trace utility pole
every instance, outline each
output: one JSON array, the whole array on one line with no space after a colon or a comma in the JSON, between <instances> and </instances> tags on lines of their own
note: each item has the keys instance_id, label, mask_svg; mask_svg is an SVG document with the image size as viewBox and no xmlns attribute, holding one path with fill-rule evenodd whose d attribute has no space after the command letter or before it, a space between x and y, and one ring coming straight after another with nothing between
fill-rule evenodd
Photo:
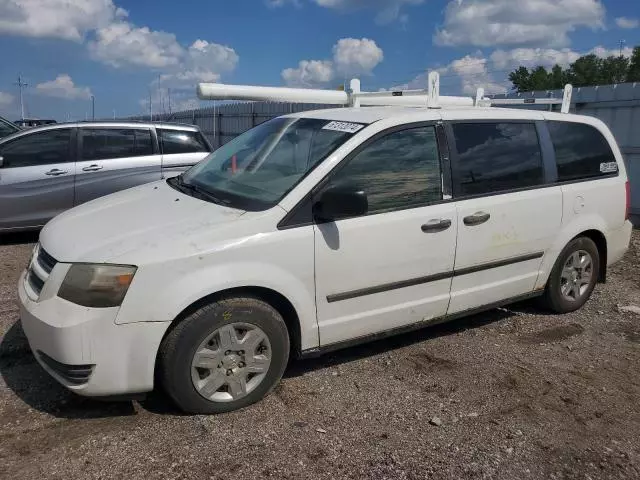
<instances>
[{"instance_id":1,"label":"utility pole","mask_svg":"<svg viewBox=\"0 0 640 480\"><path fill-rule=\"evenodd\" d=\"M171 103L171 90L172 89L168 88L168 106L169 114L172 114Z\"/></svg>"},{"instance_id":2,"label":"utility pole","mask_svg":"<svg viewBox=\"0 0 640 480\"><path fill-rule=\"evenodd\" d=\"M21 120L24 120L25 116L24 110L23 89L27 87L28 85L27 83L23 82L22 77L19 73L18 77L18 81L14 84L19 87L20 98L21 116Z\"/></svg>"},{"instance_id":3,"label":"utility pole","mask_svg":"<svg viewBox=\"0 0 640 480\"><path fill-rule=\"evenodd\" d=\"M153 121L153 117L152 98L152 91L150 87L149 92L149 109L150 121Z\"/></svg>"},{"instance_id":4,"label":"utility pole","mask_svg":"<svg viewBox=\"0 0 640 480\"><path fill-rule=\"evenodd\" d=\"M95 97L92 93L91 97L92 105L92 121L95 121Z\"/></svg>"},{"instance_id":5,"label":"utility pole","mask_svg":"<svg viewBox=\"0 0 640 480\"><path fill-rule=\"evenodd\" d=\"M620 40L619 43L619 56L623 56L623 48L626 42L625 40Z\"/></svg>"},{"instance_id":6,"label":"utility pole","mask_svg":"<svg viewBox=\"0 0 640 480\"><path fill-rule=\"evenodd\" d=\"M113 109L113 120L116 120L116 111L117 110Z\"/></svg>"}]
</instances>

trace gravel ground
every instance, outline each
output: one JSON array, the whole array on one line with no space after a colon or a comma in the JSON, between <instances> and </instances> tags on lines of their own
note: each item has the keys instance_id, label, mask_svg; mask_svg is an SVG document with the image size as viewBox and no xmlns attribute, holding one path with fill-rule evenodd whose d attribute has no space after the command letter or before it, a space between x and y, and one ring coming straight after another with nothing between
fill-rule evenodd
<instances>
[{"instance_id":1,"label":"gravel ground","mask_svg":"<svg viewBox=\"0 0 640 480\"><path fill-rule=\"evenodd\" d=\"M393 479L456 478L553 479L640 478L640 315L619 310L619 306L640 305L640 231L636 231L626 259L611 269L608 284L599 286L583 310L566 316L543 315L529 304L522 304L340 352L315 360L296 362L274 393L258 404L239 412L216 416L182 416L160 392L142 402L110 403L84 399L69 393L46 375L31 355L19 323L14 288L34 239L28 236L6 239L0 251L0 478L223 478L352 478Z\"/></svg>"}]
</instances>

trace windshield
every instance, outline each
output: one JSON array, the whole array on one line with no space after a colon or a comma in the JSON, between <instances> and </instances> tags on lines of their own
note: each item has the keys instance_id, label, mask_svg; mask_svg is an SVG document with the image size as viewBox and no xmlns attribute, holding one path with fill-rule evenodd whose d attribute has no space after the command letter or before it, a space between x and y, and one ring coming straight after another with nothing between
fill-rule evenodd
<instances>
[{"instance_id":1,"label":"windshield","mask_svg":"<svg viewBox=\"0 0 640 480\"><path fill-rule=\"evenodd\" d=\"M306 118L280 118L270 120L248 131L221 147L182 175L177 183L190 188L181 189L186 193L199 191L205 193L200 197L209 201L219 201L229 206L246 210L264 210L275 205L305 176L317 165L365 125Z\"/></svg>"}]
</instances>

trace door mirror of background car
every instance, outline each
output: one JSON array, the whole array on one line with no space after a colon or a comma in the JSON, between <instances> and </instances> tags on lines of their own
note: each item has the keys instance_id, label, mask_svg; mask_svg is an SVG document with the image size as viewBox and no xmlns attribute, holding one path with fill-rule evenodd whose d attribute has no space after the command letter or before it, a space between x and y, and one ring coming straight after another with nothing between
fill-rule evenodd
<instances>
[{"instance_id":1,"label":"door mirror of background car","mask_svg":"<svg viewBox=\"0 0 640 480\"><path fill-rule=\"evenodd\" d=\"M314 204L313 208L314 218L319 221L324 222L328 222L346 218L358 216L366 214L368 210L368 202L366 193L361 189L351 184L331 187L323 192Z\"/></svg>"}]
</instances>

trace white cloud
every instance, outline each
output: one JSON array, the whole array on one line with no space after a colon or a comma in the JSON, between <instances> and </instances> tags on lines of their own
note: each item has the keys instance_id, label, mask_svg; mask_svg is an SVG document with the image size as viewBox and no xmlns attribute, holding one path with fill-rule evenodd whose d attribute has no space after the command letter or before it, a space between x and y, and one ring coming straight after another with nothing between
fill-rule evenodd
<instances>
[{"instance_id":1,"label":"white cloud","mask_svg":"<svg viewBox=\"0 0 640 480\"><path fill-rule=\"evenodd\" d=\"M638 28L639 25L640 27L640 20L636 18L623 17L619 17L615 19L616 24L619 28L626 29L633 29Z\"/></svg>"},{"instance_id":2,"label":"white cloud","mask_svg":"<svg viewBox=\"0 0 640 480\"><path fill-rule=\"evenodd\" d=\"M300 0L265 0L266 5L271 8L276 8L283 7L289 4L294 5L292 6L301 7Z\"/></svg>"},{"instance_id":3,"label":"white cloud","mask_svg":"<svg viewBox=\"0 0 640 480\"><path fill-rule=\"evenodd\" d=\"M91 90L87 87L80 87L75 85L71 77L67 74L60 74L53 80L36 85L36 92L43 95L53 97L71 100L82 99L89 99L91 95Z\"/></svg>"},{"instance_id":4,"label":"white cloud","mask_svg":"<svg viewBox=\"0 0 640 480\"><path fill-rule=\"evenodd\" d=\"M596 55L601 58L606 58L612 56L616 57L621 55L625 57L632 57L633 49L629 47L626 47L621 50L619 49L608 49L602 46L597 46L587 53L592 53Z\"/></svg>"},{"instance_id":5,"label":"white cloud","mask_svg":"<svg viewBox=\"0 0 640 480\"><path fill-rule=\"evenodd\" d=\"M471 45L484 47L505 45L522 46L529 45L557 47L569 44L568 33L580 27L602 28L606 9L599 0L530 0L519 2L512 0L451 0L445 10L445 18L443 27L435 32L434 40L437 44L446 46Z\"/></svg>"},{"instance_id":6,"label":"white cloud","mask_svg":"<svg viewBox=\"0 0 640 480\"><path fill-rule=\"evenodd\" d=\"M117 18L125 18L128 12L115 6L112 0L1 0L0 5L0 33L32 37L44 37L57 38L75 41L82 41L87 32L107 25Z\"/></svg>"},{"instance_id":7,"label":"white cloud","mask_svg":"<svg viewBox=\"0 0 640 480\"><path fill-rule=\"evenodd\" d=\"M333 58L335 66L338 72L345 75L370 74L373 69L382 61L384 57L382 49L377 46L375 41L365 38L359 39L349 38L345 38L339 40L333 48Z\"/></svg>"},{"instance_id":8,"label":"white cloud","mask_svg":"<svg viewBox=\"0 0 640 480\"><path fill-rule=\"evenodd\" d=\"M312 0L318 5L322 7L330 8L342 11L350 11L368 8L374 9L377 13L376 18L376 22L382 24L387 24L401 18L401 10L404 5L418 5L424 3L424 0ZM404 17L405 23L408 17Z\"/></svg>"},{"instance_id":9,"label":"white cloud","mask_svg":"<svg viewBox=\"0 0 640 480\"><path fill-rule=\"evenodd\" d=\"M12 105L15 99L13 95L4 92L0 92L0 108L4 108L8 107Z\"/></svg>"},{"instance_id":10,"label":"white cloud","mask_svg":"<svg viewBox=\"0 0 640 480\"><path fill-rule=\"evenodd\" d=\"M177 41L174 34L160 31L153 31L146 27L138 27L128 22L117 22L97 30L95 34L96 38L89 43L89 50L94 58L105 63L115 67L121 67L125 65L131 65L158 68L164 68L178 65L185 51Z\"/></svg>"},{"instance_id":11,"label":"white cloud","mask_svg":"<svg viewBox=\"0 0 640 480\"><path fill-rule=\"evenodd\" d=\"M518 66L524 66L529 68L538 66L551 67L557 64L564 66L571 64L580 57L580 53L571 50L567 48L558 50L554 49L528 48L518 48L511 50L496 50L490 56L493 66L497 69L511 69Z\"/></svg>"},{"instance_id":12,"label":"white cloud","mask_svg":"<svg viewBox=\"0 0 640 480\"><path fill-rule=\"evenodd\" d=\"M300 87L313 87L325 85L340 75L342 80L344 76L357 75L370 75L372 71L384 58L383 51L376 45L375 41L365 38L360 39L346 38L339 40L333 47L333 60L304 60L300 61L297 68L287 68L280 73L286 85Z\"/></svg>"},{"instance_id":13,"label":"white cloud","mask_svg":"<svg viewBox=\"0 0 640 480\"><path fill-rule=\"evenodd\" d=\"M158 115L172 113L200 108L202 104L195 96L195 90L189 91L169 91L164 88L160 89L154 88L151 91L151 98L154 118ZM138 100L141 114L145 115L149 115L149 95Z\"/></svg>"},{"instance_id":14,"label":"white cloud","mask_svg":"<svg viewBox=\"0 0 640 480\"><path fill-rule=\"evenodd\" d=\"M301 60L296 68L288 68L282 71L281 75L286 84L293 87L313 87L325 85L333 79L335 74L332 62L327 60Z\"/></svg>"}]
</instances>

